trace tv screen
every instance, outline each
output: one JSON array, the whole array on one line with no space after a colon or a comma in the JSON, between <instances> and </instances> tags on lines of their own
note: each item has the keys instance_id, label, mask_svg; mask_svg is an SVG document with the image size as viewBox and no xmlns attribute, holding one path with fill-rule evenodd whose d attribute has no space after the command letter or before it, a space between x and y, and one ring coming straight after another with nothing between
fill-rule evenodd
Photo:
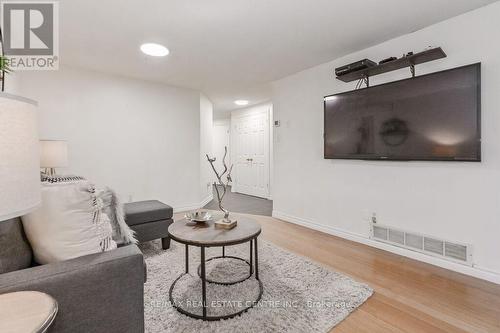
<instances>
[{"instance_id":1,"label":"tv screen","mask_svg":"<svg viewBox=\"0 0 500 333\"><path fill-rule=\"evenodd\" d=\"M480 111L480 63L371 87L324 97L324 158L329 159L420 160L481 161Z\"/></svg>"}]
</instances>

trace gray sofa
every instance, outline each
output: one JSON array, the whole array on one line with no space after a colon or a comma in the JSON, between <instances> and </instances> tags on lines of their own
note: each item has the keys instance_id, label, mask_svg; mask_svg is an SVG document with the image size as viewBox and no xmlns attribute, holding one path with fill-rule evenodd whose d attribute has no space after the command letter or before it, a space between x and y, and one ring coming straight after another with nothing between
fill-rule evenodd
<instances>
[{"instance_id":1,"label":"gray sofa","mask_svg":"<svg viewBox=\"0 0 500 333\"><path fill-rule=\"evenodd\" d=\"M142 253L136 245L129 245L107 252L89 255L62 262L37 266L33 265L31 248L25 238L20 220L16 219L0 222L0 273L0 283L0 294L17 291L30 290L45 292L54 297L59 305L59 312L49 332L67 332L76 333L107 332L135 333L144 331L144 298L145 266Z\"/></svg>"}]
</instances>

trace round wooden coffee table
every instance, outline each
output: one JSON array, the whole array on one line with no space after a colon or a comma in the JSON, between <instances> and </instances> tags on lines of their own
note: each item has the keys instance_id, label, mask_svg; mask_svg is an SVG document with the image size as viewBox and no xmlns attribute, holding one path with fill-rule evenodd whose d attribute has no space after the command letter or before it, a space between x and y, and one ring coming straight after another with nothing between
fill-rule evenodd
<instances>
[{"instance_id":1,"label":"round wooden coffee table","mask_svg":"<svg viewBox=\"0 0 500 333\"><path fill-rule=\"evenodd\" d=\"M261 232L261 227L256 221L250 218L241 216L239 217L237 226L229 230L215 227L213 220L203 223L191 222L185 219L180 220L175 222L169 226L168 231L170 238L180 243L185 245L185 272L180 275L172 284L169 291L169 296L171 304L181 313L194 318L209 321L213 321L232 318L241 314L254 306L261 298L263 291L263 285L259 278L258 263L258 252L257 239ZM259 285L259 294L256 300L249 306L235 313L222 316L207 316L206 285L208 283L223 285L231 285L245 281L254 275ZM173 298L173 292L176 284L184 275L189 274L189 246L195 246L200 248L201 254L201 262L197 270L202 282L202 315L195 314L179 307ZM206 276L206 262L224 258L229 258L243 261L249 265L249 275L237 281L226 282L209 280ZM249 242L249 260L234 256L226 256L224 247L241 244ZM222 255L206 259L205 254L205 249L209 247L222 247ZM255 253L255 259L252 257Z\"/></svg>"}]
</instances>

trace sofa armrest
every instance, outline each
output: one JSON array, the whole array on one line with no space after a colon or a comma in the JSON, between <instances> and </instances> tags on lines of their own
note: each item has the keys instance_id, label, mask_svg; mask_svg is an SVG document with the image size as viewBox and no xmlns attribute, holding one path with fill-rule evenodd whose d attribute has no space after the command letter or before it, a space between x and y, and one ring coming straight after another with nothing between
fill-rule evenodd
<instances>
[{"instance_id":1,"label":"sofa armrest","mask_svg":"<svg viewBox=\"0 0 500 333\"><path fill-rule=\"evenodd\" d=\"M10 292L28 290L40 291L49 294L57 300L59 307L59 312L49 332L144 332L144 264L142 252L134 245L129 245L111 251L89 255L65 261L29 268L0 275L0 294Z\"/></svg>"}]
</instances>

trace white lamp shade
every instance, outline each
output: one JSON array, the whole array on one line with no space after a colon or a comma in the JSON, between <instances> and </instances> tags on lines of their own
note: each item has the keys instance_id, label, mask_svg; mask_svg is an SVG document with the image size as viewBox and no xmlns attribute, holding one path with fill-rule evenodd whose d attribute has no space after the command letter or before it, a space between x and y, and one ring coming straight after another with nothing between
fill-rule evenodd
<instances>
[{"instance_id":1,"label":"white lamp shade","mask_svg":"<svg viewBox=\"0 0 500 333\"><path fill-rule=\"evenodd\" d=\"M20 97L0 92L0 222L8 219L26 214L41 204L40 185L40 174L39 145L36 114L36 102Z\"/></svg>"},{"instance_id":2,"label":"white lamp shade","mask_svg":"<svg viewBox=\"0 0 500 333\"><path fill-rule=\"evenodd\" d=\"M59 168L68 166L68 154L67 143L66 141L46 140L40 140L40 166L43 168Z\"/></svg>"}]
</instances>

